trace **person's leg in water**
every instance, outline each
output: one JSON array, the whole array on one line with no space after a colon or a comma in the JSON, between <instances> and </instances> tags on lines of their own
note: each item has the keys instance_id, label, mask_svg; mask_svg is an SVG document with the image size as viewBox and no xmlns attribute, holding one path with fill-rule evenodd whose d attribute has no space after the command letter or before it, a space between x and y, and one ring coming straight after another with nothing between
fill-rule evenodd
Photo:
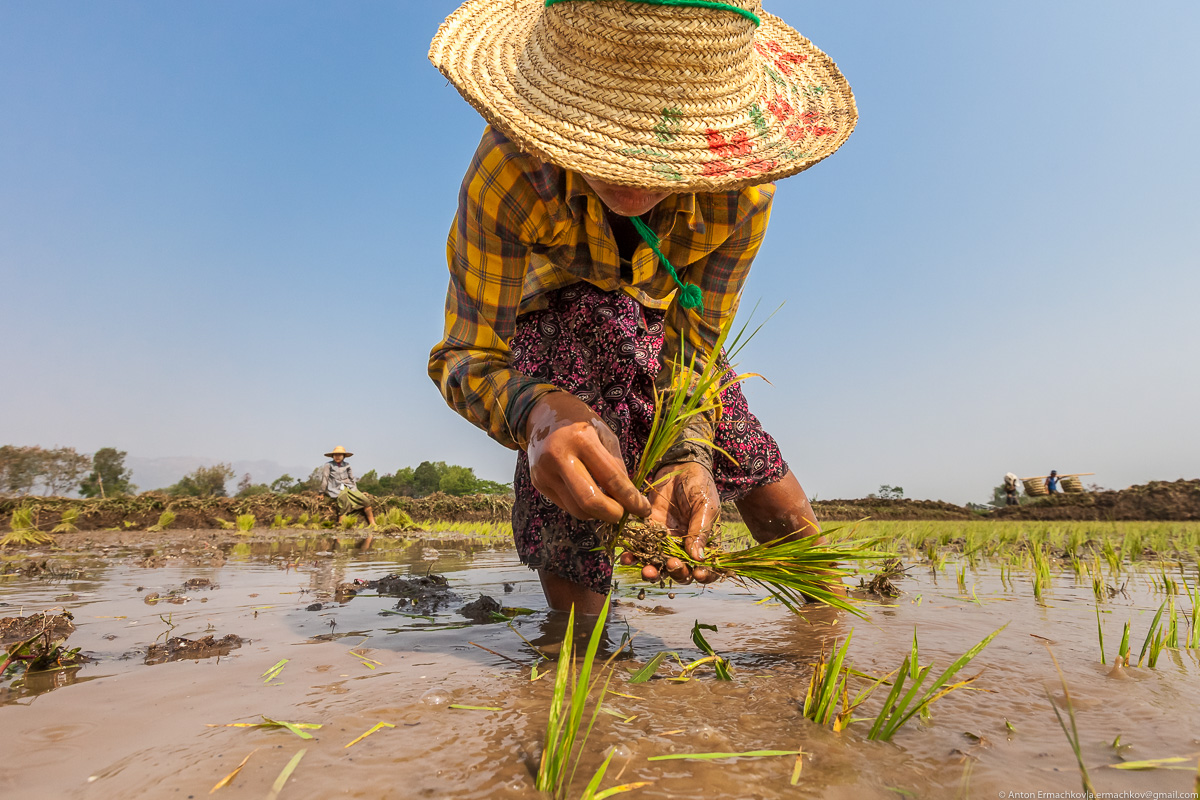
<instances>
[{"instance_id":1,"label":"person's leg in water","mask_svg":"<svg viewBox=\"0 0 1200 800\"><path fill-rule=\"evenodd\" d=\"M574 582L543 569L537 569L538 574L549 608L554 611L568 612L574 607L577 616L595 617L600 614L606 595L595 592L580 584Z\"/></svg>"}]
</instances>

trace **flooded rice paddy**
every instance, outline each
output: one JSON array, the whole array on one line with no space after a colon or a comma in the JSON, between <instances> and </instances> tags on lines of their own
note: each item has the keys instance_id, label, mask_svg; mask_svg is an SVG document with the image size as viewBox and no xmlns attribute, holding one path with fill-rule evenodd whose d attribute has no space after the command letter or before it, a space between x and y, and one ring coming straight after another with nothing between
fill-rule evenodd
<instances>
[{"instance_id":1,"label":"flooded rice paddy","mask_svg":"<svg viewBox=\"0 0 1200 800\"><path fill-rule=\"evenodd\" d=\"M248 756L245 766L215 797L268 797L282 769L304 751L280 798L539 798L531 776L540 753L553 675L531 648L557 649L564 620L548 613L535 575L521 566L505 538L397 540L321 536L164 551L148 533L143 542L71 554L41 554L49 571L0 577L0 618L67 608L77 628L67 643L94 659L77 669L46 673L0 691L0 797L187 798L204 796ZM618 748L604 785L648 781L627 797L983 798L1081 790L1080 770L1048 697L1063 705L1063 690L1049 653L1054 651L1069 685L1084 761L1099 792L1195 792L1200 741L1200 661L1194 648L1166 649L1154 667L1112 668L1124 624L1128 622L1134 664L1156 613L1173 589L1182 640L1189 633L1197 566L1156 557L1110 562L1096 542L1049 556L1049 581L1036 580L1029 555L964 546L952 522L930 527L946 547L896 545L906 569L893 599L859 593L866 620L809 606L802 618L737 585L646 587L632 571L621 574L608 634L610 652L630 632L633 646L616 663L609 696L587 744L581 776ZM854 631L848 659L857 671L879 677L898 668L918 635L921 664L933 663L935 675L989 633L1008 625L963 672L979 679L936 703L928 720L913 719L888 742L867 740L868 720L838 733L804 719L801 709L814 659L836 639ZM735 669L730 683L701 666L684 682L670 660L650 682L630 685L629 674L661 650L677 651L685 662L701 657L690 636L695 621L718 627L705 638ZM417 606L364 589L354 598L336 593L339 585L391 575L445 575L452 597ZM231 633L247 641L224 655L147 665L147 652L173 637L221 639ZM650 761L654 755L802 749L802 771L793 786L796 757ZM456 610L481 595L491 596L515 615L512 622L472 623ZM1121 770L1109 765L1178 756L1173 769ZM307 729L228 727L265 718L321 726ZM871 719L882 703L886 687L860 707L858 717ZM1103 628L1107 664L1102 664L1096 610Z\"/></svg>"}]
</instances>

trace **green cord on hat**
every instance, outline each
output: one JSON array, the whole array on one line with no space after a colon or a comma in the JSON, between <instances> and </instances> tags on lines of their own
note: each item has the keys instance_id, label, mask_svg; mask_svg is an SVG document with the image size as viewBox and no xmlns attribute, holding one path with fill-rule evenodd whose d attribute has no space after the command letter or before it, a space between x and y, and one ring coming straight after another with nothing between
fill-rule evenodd
<instances>
[{"instance_id":1,"label":"green cord on hat","mask_svg":"<svg viewBox=\"0 0 1200 800\"><path fill-rule=\"evenodd\" d=\"M759 17L749 10L727 3L714 0L627 0L631 2L635 2L652 5L698 7L732 11L750 20L757 26L762 25ZM549 7L555 4L569 0L545 0L544 6Z\"/></svg>"},{"instance_id":2,"label":"green cord on hat","mask_svg":"<svg viewBox=\"0 0 1200 800\"><path fill-rule=\"evenodd\" d=\"M692 283L684 284L679 277L674 267L661 251L659 238L640 217L634 216L629 218L639 234L665 267L672 278L680 289L679 304L684 309L696 309L700 312L704 311L702 293L699 287Z\"/></svg>"}]
</instances>

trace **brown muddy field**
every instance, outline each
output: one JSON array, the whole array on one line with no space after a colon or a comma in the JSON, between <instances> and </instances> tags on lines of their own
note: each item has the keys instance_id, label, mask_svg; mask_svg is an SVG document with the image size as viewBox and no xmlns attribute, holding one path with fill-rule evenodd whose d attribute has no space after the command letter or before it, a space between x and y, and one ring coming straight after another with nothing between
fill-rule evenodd
<instances>
[{"instance_id":1,"label":"brown muddy field","mask_svg":"<svg viewBox=\"0 0 1200 800\"><path fill-rule=\"evenodd\" d=\"M68 611L75 629L66 642L91 660L0 688L0 797L117 798L191 798L204 796L248 756L243 770L213 797L267 797L285 764L304 753L279 798L538 798L530 772L540 752L553 676L530 680L536 656L521 636L542 648L562 641L561 620L547 614L535 577L519 564L509 542L448 535L411 539L318 536L301 530L247 540L224 530L60 534L62 551L3 555L0 618ZM1124 590L1100 605L1109 665L1100 664L1093 589L1060 568L1042 602L1035 600L1028 576L1005 574L994 562L949 560L939 568L913 558L892 599L862 597L866 621L813 607L800 617L734 584L645 590L632 573L621 575L609 639L633 632L632 656L616 661L608 714L599 715L581 771L589 774L614 745L618 750L604 787L631 781L650 782L625 797L977 798L1080 790L1079 767L1048 700L1064 695L1046 646L1053 649L1069 681L1086 766L1100 792L1193 792L1200 746L1200 665L1194 649L1168 650L1154 669L1110 666L1124 623L1130 621L1135 655L1164 595L1153 583L1153 567L1126 567ZM1007 627L963 674L981 674L976 683L937 702L929 719L905 725L891 742L868 741L864 721L836 734L803 718L800 707L814 658L823 646L854 629L849 659L862 672L880 676L898 668L918 631L922 664L934 662L934 673L1006 622ZM689 634L695 620L718 626L707 640L734 664L732 683L702 669L687 683L668 680L678 669L664 669L649 683L629 685L628 674L662 649L677 651L687 662L700 656ZM446 590L416 601L381 596L363 585L352 598L337 587L390 576L446 576ZM799 785L790 784L795 758L648 761L657 754L803 749ZM513 624L469 621L458 609L486 594L514 614ZM224 727L267 719L319 725L306 740L283 728ZM1109 764L1177 756L1174 770L1126 771ZM873 717L882 693L859 709ZM353 744L378 723L390 725ZM457 709L452 703L500 710Z\"/></svg>"}]
</instances>

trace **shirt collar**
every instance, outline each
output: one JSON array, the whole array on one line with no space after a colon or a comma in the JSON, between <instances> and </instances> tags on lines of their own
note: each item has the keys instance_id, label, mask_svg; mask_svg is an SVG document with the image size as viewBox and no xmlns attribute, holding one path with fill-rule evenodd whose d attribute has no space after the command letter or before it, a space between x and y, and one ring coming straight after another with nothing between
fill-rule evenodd
<instances>
[{"instance_id":1,"label":"shirt collar","mask_svg":"<svg viewBox=\"0 0 1200 800\"><path fill-rule=\"evenodd\" d=\"M683 215L688 228L694 232L705 233L705 221L696 201L696 193L680 193L668 196L655 209L658 214ZM585 198L585 212L594 222L599 223L602 213L602 203L581 175L572 170L564 170L566 200L569 205L577 197Z\"/></svg>"}]
</instances>

